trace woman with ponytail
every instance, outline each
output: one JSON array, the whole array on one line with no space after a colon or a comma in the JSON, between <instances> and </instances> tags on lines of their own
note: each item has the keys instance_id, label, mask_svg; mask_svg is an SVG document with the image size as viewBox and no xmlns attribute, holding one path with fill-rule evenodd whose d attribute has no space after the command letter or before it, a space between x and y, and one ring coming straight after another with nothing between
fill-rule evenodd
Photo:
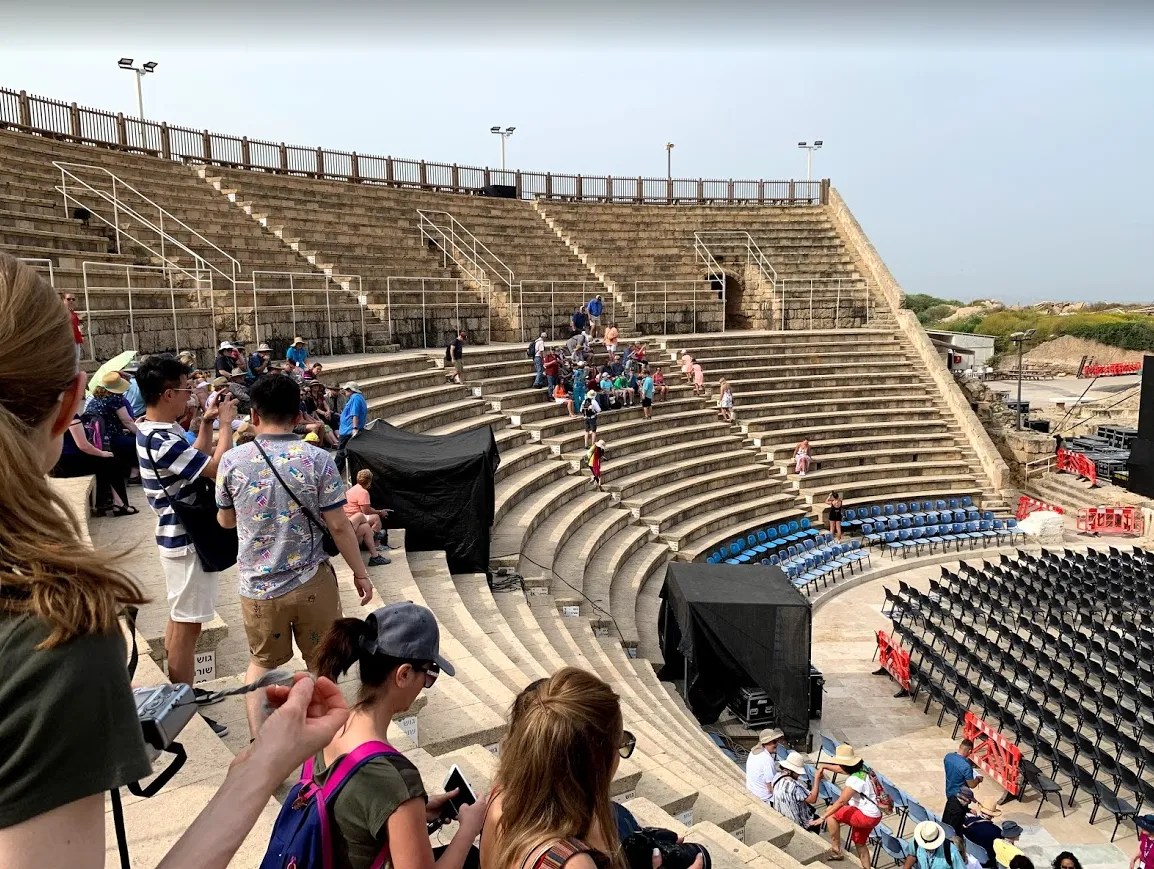
<instances>
[{"instance_id":1,"label":"woman with ponytail","mask_svg":"<svg viewBox=\"0 0 1154 869\"><path fill-rule=\"evenodd\" d=\"M105 855L105 792L151 775L126 668L127 650L118 619L124 606L144 603L143 593L109 554L96 552L80 537L78 520L45 476L60 457L63 438L84 395L86 379L78 364L68 310L34 270L0 253L0 504L0 703L0 866L33 866L43 869L103 867ZM295 686L268 690L270 702L278 707L253 745L235 759L220 790L160 866L225 867L275 790L301 761L329 741L348 714L337 686L322 678L315 684L303 674Z\"/></svg>"},{"instance_id":2,"label":"woman with ponytail","mask_svg":"<svg viewBox=\"0 0 1154 869\"><path fill-rule=\"evenodd\" d=\"M387 743L389 722L409 708L423 689L431 688L441 673L453 677L454 667L439 654L439 629L432 613L424 607L406 601L378 608L365 619L338 619L322 639L317 652L317 673L333 680L358 665L360 689L346 725L326 748L313 758L313 779L321 787L341 759L367 742ZM426 825L438 819L446 802L455 792L428 798L418 769L402 755L393 752L375 756L353 771L331 804L334 866L338 869L368 869L387 848L388 864L397 869L460 869L477 864L472 844L484 822L487 800L481 793L474 804L460 806L458 828L450 844L434 854Z\"/></svg>"}]
</instances>

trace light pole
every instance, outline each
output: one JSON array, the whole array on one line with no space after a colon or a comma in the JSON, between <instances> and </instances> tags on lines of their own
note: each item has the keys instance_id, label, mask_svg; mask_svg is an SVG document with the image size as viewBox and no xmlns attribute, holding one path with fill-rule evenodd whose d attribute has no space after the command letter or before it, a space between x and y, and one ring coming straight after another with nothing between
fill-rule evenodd
<instances>
[{"instance_id":1,"label":"light pole","mask_svg":"<svg viewBox=\"0 0 1154 869\"><path fill-rule=\"evenodd\" d=\"M505 145L507 138L513 134L516 128L511 126L503 129L498 125L491 127L490 132L501 137L501 169L504 173L506 169L506 150Z\"/></svg>"},{"instance_id":2,"label":"light pole","mask_svg":"<svg viewBox=\"0 0 1154 869\"><path fill-rule=\"evenodd\" d=\"M143 121L144 115L141 81L144 75L155 72L157 66L156 62L151 61L143 63L141 67L136 67L132 58L121 58L118 62L118 66L122 69L133 71L135 74L138 105L138 117Z\"/></svg>"},{"instance_id":3,"label":"light pole","mask_svg":"<svg viewBox=\"0 0 1154 869\"><path fill-rule=\"evenodd\" d=\"M672 150L675 146L675 144L670 142L665 145L665 149L667 153L667 179L672 182L671 161L671 154Z\"/></svg>"},{"instance_id":4,"label":"light pole","mask_svg":"<svg viewBox=\"0 0 1154 869\"><path fill-rule=\"evenodd\" d=\"M1009 339L1017 345L1018 364L1017 413L1017 430L1022 430L1022 394L1023 372L1023 353L1024 343L1036 334L1036 328L1023 331L1018 331L1011 334Z\"/></svg>"},{"instance_id":5,"label":"light pole","mask_svg":"<svg viewBox=\"0 0 1154 869\"><path fill-rule=\"evenodd\" d=\"M798 147L807 151L807 171L806 180L808 183L811 179L811 172L813 152L823 147L823 140L815 140L812 144L802 141L798 143Z\"/></svg>"}]
</instances>

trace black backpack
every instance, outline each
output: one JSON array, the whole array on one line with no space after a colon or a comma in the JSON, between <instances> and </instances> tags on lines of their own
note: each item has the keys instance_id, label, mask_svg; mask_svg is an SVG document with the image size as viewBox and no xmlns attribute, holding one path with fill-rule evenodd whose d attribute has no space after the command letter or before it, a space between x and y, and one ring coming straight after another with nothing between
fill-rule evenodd
<instances>
[{"instance_id":1,"label":"black backpack","mask_svg":"<svg viewBox=\"0 0 1154 869\"><path fill-rule=\"evenodd\" d=\"M529 343L527 350L527 357L531 359L535 358L536 352L535 345L537 341L533 341Z\"/></svg>"}]
</instances>

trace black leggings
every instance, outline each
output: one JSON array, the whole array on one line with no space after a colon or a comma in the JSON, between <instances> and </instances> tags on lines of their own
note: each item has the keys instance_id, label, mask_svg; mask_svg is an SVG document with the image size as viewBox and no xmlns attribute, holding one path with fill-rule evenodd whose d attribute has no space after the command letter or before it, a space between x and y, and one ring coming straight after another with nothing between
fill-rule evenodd
<instances>
[{"instance_id":1,"label":"black leggings","mask_svg":"<svg viewBox=\"0 0 1154 869\"><path fill-rule=\"evenodd\" d=\"M125 505L129 504L126 489L125 476L117 459L112 457L103 457L82 453L69 453L61 455L51 475L60 478L71 478L92 475L96 476L96 490L95 505L98 510L112 504L111 493L114 491Z\"/></svg>"}]
</instances>

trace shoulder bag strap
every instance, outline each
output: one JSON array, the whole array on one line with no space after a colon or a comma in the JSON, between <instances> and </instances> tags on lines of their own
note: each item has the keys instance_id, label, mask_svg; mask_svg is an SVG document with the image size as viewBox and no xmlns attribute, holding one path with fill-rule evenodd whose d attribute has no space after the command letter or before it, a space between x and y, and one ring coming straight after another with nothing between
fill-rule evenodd
<instances>
[{"instance_id":1,"label":"shoulder bag strap","mask_svg":"<svg viewBox=\"0 0 1154 869\"><path fill-rule=\"evenodd\" d=\"M328 530L326 525L323 525L301 501L283 479L273 464L268 456L260 445L258 440L254 439L253 443L264 459L276 478L283 488L305 515L309 522L324 532Z\"/></svg>"}]
</instances>

